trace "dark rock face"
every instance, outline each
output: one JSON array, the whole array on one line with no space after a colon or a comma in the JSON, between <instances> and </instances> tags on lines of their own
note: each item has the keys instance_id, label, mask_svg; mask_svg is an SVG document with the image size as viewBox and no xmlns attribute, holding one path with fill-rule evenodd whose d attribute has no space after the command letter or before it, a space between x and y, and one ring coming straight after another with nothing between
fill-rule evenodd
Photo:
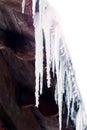
<instances>
[{"instance_id":1,"label":"dark rock face","mask_svg":"<svg viewBox=\"0 0 87 130\"><path fill-rule=\"evenodd\" d=\"M4 114L0 114L0 118L4 120L6 120L5 124L9 122L10 122L9 126L5 126L10 130L58 130L59 125L58 120L58 108L54 100L54 88L55 90L53 78L52 80L50 89L47 88L46 81L46 72L44 68L44 82L43 80L44 87L43 94L40 98L40 104L38 110L35 106L35 94L34 96L35 88L35 46L34 33L34 29L32 20L31 7L31 1L26 0L26 5L25 14L21 14L21 0L1 0L0 3L0 111ZM67 108L63 106L63 126L62 130L74 130L73 126L71 121L69 121L69 125L66 129Z\"/></svg>"}]
</instances>

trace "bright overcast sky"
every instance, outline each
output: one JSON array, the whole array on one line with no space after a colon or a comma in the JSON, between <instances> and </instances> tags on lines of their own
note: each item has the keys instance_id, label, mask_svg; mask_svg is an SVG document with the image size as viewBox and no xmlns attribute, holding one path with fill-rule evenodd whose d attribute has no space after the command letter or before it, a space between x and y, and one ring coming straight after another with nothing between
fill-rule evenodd
<instances>
[{"instance_id":1,"label":"bright overcast sky","mask_svg":"<svg viewBox=\"0 0 87 130\"><path fill-rule=\"evenodd\" d=\"M85 107L87 113L87 0L50 0L50 1L54 7L58 10L58 14L60 15L62 23L62 28L64 33L65 39L66 42L69 49L73 64L75 70L77 83L80 90Z\"/></svg>"}]
</instances>

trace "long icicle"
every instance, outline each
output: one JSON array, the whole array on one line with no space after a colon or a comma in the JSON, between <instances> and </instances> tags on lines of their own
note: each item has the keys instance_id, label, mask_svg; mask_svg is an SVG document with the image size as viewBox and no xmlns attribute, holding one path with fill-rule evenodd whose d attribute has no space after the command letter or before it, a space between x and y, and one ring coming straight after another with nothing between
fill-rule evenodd
<instances>
[{"instance_id":1,"label":"long icicle","mask_svg":"<svg viewBox=\"0 0 87 130\"><path fill-rule=\"evenodd\" d=\"M62 77L63 79L62 74L62 67L61 69L62 65L60 57L60 52L59 54L60 49L59 51L60 45L60 39L61 35L60 28L58 25L58 28L55 29L55 61L56 71L57 81L56 85L58 92L55 93L58 93L57 99L58 97L57 101L58 99L58 103L56 104L58 104L59 112L59 130L63 129L62 128L62 105L63 91L63 83L62 85L63 81Z\"/></svg>"},{"instance_id":2,"label":"long icicle","mask_svg":"<svg viewBox=\"0 0 87 130\"><path fill-rule=\"evenodd\" d=\"M42 26L42 15L40 9L41 11L41 7L42 3L41 5L41 0L39 0L39 12L33 12L34 15L33 16L34 21L35 33L35 39L36 43L35 46L36 44L35 51L35 55L36 53L35 57L36 61L35 59L35 70L36 82L35 90L36 104L37 108L39 104L39 94L42 94L43 80L43 41ZM36 1L33 1L34 6L35 6L36 6L34 2ZM36 10L34 9L33 9L34 11ZM39 89L40 86L40 91ZM32 7L34 8L36 7L34 7Z\"/></svg>"}]
</instances>

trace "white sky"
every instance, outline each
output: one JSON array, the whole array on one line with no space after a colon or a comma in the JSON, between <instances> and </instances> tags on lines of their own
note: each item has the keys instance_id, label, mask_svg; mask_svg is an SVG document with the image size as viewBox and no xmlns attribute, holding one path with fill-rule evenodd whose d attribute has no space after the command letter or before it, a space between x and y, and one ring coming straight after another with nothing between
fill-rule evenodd
<instances>
[{"instance_id":1,"label":"white sky","mask_svg":"<svg viewBox=\"0 0 87 130\"><path fill-rule=\"evenodd\" d=\"M86 109L86 114L87 112L87 99L86 101L87 95L87 0L51 0L49 1L53 4L51 5L54 6L58 12L59 16L60 14L61 19L63 32L64 32L65 40L69 49L73 64L75 70L77 83L80 90L83 101Z\"/></svg>"}]
</instances>

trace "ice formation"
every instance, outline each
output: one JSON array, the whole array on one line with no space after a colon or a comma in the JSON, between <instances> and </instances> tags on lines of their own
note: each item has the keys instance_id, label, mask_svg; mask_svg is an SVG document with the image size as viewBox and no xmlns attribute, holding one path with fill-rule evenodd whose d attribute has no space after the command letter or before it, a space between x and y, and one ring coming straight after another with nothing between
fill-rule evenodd
<instances>
[{"instance_id":1,"label":"ice formation","mask_svg":"<svg viewBox=\"0 0 87 130\"><path fill-rule=\"evenodd\" d=\"M46 61L47 79L47 83L48 89L50 86L50 78L51 80L50 70L52 69L54 77L55 78L56 76L55 92L55 96L54 94L55 100L55 101L58 105L59 111L59 130L63 129L62 128L62 111L63 95L65 95L65 100L67 107L68 112L67 115L67 120L66 124L68 125L69 117L73 122L76 130L86 130L87 128L87 119L80 93L78 89L77 84L75 78L75 72L74 72L71 60L68 49L65 43L64 37L62 32L58 17L56 13L49 3L48 0L32 0L32 4L33 20L34 25L35 29L35 38L36 44L35 42L36 47L35 54L36 52L35 59L36 57L35 64L35 69L36 83L35 90L36 104L37 108L39 104L39 97L42 93L43 87L43 48L43 35L44 33L46 52ZM22 5L22 12L24 12L25 2L25 0L23 0Z\"/></svg>"}]
</instances>

